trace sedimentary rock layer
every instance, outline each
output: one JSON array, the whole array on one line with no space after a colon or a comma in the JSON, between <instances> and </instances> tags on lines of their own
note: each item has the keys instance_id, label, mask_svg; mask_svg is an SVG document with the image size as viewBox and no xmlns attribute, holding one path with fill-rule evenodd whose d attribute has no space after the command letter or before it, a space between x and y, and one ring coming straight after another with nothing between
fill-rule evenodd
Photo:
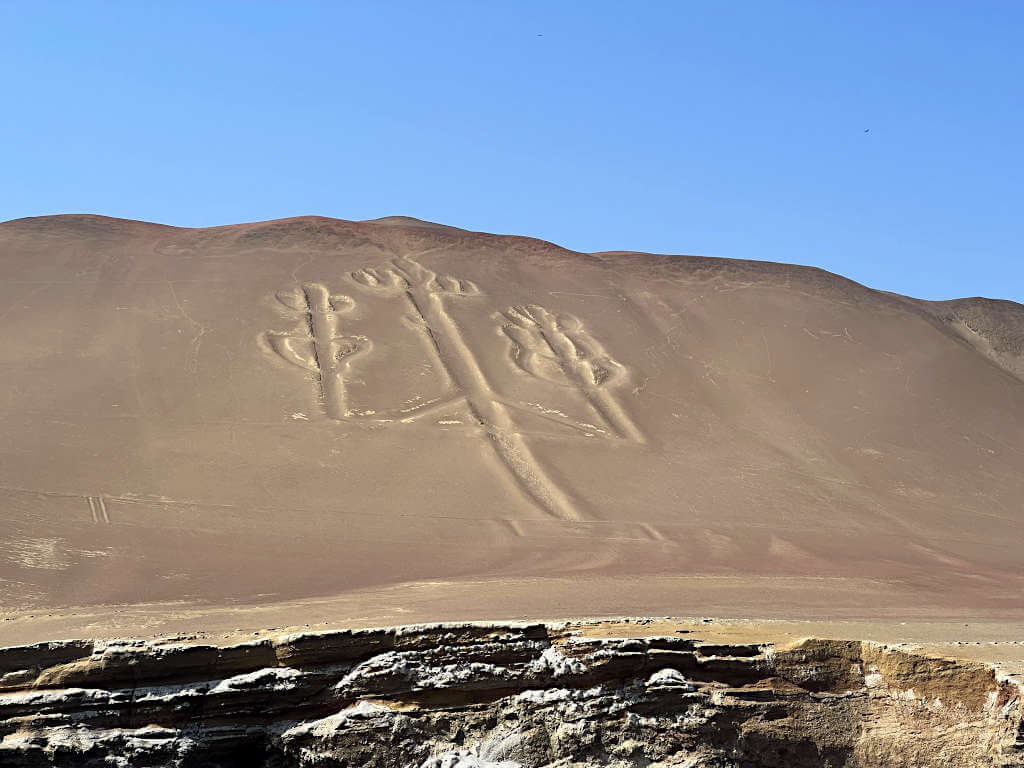
<instances>
[{"instance_id":1,"label":"sedimentary rock layer","mask_svg":"<svg viewBox=\"0 0 1024 768\"><path fill-rule=\"evenodd\" d=\"M374 768L590 768L598 766L687 766L691 768L835 766L1024 766L1021 681L983 664L924 656L910 649L857 641L807 640L791 647L703 642L698 633L680 630L668 635L610 637L602 624L534 624L456 624L290 634L222 647L185 640L50 643L0 650L0 763L4 766L338 766Z\"/></svg>"}]
</instances>

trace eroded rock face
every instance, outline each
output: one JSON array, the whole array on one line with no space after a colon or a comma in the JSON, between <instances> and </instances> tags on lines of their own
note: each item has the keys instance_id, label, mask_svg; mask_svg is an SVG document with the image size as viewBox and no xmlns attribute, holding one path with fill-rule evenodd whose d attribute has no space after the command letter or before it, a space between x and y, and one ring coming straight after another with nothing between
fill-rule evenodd
<instances>
[{"instance_id":1,"label":"eroded rock face","mask_svg":"<svg viewBox=\"0 0 1024 768\"><path fill-rule=\"evenodd\" d=\"M794 648L703 643L692 634L627 638L589 637L587 626L466 624L295 634L226 647L145 642L57 643L0 651L0 766L324 766L358 768L585 768L600 766L686 766L690 768L837 766L1024 766L1021 683L984 665L922 656L904 649L852 641L809 640Z\"/></svg>"}]
</instances>

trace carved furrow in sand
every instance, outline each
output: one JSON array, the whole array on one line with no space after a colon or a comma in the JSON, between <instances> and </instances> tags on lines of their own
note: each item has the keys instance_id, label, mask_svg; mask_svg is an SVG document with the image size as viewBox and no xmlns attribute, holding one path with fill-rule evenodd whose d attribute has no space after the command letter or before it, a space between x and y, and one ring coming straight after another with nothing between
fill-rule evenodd
<instances>
[{"instance_id":1,"label":"carved furrow in sand","mask_svg":"<svg viewBox=\"0 0 1024 768\"><path fill-rule=\"evenodd\" d=\"M344 385L339 374L336 347L334 339L337 333L336 318L331 305L329 292L324 285L316 284L304 284L303 289L309 321L311 336L325 410L329 418L340 420L346 416L347 412L344 394Z\"/></svg>"},{"instance_id":2,"label":"carved furrow in sand","mask_svg":"<svg viewBox=\"0 0 1024 768\"><path fill-rule=\"evenodd\" d=\"M500 315L505 319L504 330L514 344L513 361L526 372L541 378L548 378L542 363L546 361L555 365L569 384L579 390L617 437L641 444L646 442L645 436L610 392L607 387L621 381L626 371L625 367L610 357L586 331L579 319L567 313L554 313L541 306L532 304L512 307Z\"/></svg>"},{"instance_id":3,"label":"carved furrow in sand","mask_svg":"<svg viewBox=\"0 0 1024 768\"><path fill-rule=\"evenodd\" d=\"M444 306L442 297L431 286L432 278L422 279L422 267L407 259L393 262L406 284L406 298L423 322L437 355L457 388L463 392L469 409L477 422L482 426L493 449L521 489L539 506L554 517L567 520L586 520L566 493L547 475L519 432L507 410L498 400L456 324Z\"/></svg>"}]
</instances>

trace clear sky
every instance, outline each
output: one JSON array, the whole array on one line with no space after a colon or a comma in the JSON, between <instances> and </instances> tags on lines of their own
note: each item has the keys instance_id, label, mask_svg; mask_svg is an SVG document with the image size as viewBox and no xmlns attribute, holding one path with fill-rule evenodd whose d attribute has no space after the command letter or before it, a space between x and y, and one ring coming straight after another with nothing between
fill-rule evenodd
<instances>
[{"instance_id":1,"label":"clear sky","mask_svg":"<svg viewBox=\"0 0 1024 768\"><path fill-rule=\"evenodd\" d=\"M578 250L640 250L816 264L876 287L928 298L979 295L1024 300L1024 2L892 0L873 2L597 2L176 2L0 2L0 220L49 213L88 212L187 226L206 226L308 214L357 219L403 214L471 229L538 236Z\"/></svg>"}]
</instances>

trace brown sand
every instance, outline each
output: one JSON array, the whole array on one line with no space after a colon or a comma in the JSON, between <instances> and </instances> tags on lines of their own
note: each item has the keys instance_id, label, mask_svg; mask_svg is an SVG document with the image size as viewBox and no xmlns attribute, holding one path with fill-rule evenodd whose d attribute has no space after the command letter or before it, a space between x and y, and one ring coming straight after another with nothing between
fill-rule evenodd
<instances>
[{"instance_id":1,"label":"brown sand","mask_svg":"<svg viewBox=\"0 0 1024 768\"><path fill-rule=\"evenodd\" d=\"M817 269L767 263L625 253L580 254L529 238L483 235L402 218L357 223L313 217L195 230L89 216L57 216L0 223L0 645L55 637L316 624L389 624L428 620L604 615L696 615L942 625L942 641L960 642L950 628L977 621L1017 632L1024 618L1024 306L984 300L928 303L873 290Z\"/></svg>"}]
</instances>

